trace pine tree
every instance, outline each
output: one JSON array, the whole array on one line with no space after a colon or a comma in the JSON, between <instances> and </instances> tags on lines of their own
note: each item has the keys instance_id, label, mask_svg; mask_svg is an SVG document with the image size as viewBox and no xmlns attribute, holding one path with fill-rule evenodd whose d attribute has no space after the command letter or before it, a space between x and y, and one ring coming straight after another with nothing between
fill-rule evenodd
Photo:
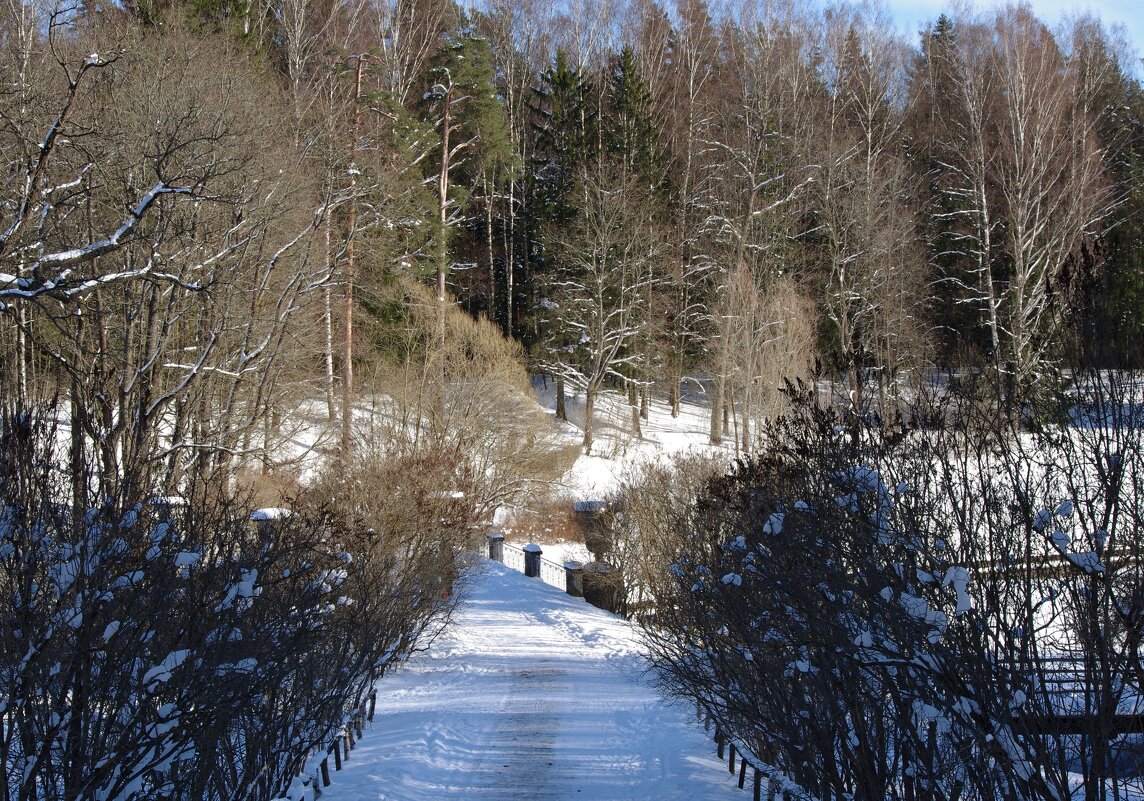
<instances>
[{"instance_id":1,"label":"pine tree","mask_svg":"<svg viewBox=\"0 0 1144 801\"><path fill-rule=\"evenodd\" d=\"M439 140L425 164L436 179L438 211L434 251L439 302L445 302L447 276L452 263L457 260L453 240L460 229L469 228L470 237L480 243L466 242L465 252L483 249L492 271L492 210L498 190L511 175L513 156L503 108L496 91L491 54L487 40L476 36L465 22L433 56L427 74L428 90L422 98L423 117L433 125ZM482 304L470 297L469 304L472 311ZM484 212L478 220L473 215L477 208Z\"/></svg>"}]
</instances>

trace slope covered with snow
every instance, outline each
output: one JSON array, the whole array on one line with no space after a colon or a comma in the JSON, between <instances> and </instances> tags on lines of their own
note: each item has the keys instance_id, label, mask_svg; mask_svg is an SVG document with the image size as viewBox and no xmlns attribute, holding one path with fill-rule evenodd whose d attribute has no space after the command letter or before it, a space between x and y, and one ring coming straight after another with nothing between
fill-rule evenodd
<instances>
[{"instance_id":1,"label":"slope covered with snow","mask_svg":"<svg viewBox=\"0 0 1144 801\"><path fill-rule=\"evenodd\" d=\"M448 801L490 801L562 799L589 801L699 801L750 797L736 787L692 713L662 701L650 681L636 634L624 621L496 563L482 562L454 623L425 652L415 655L405 667L379 681L376 719L322 798L326 801Z\"/></svg>"},{"instance_id":2,"label":"slope covered with snow","mask_svg":"<svg viewBox=\"0 0 1144 801\"><path fill-rule=\"evenodd\" d=\"M594 442L591 454L581 454L562 481L562 493L574 500L605 498L615 486L618 476L641 461L667 458L684 451L699 450L726 454L728 465L735 459L733 437L729 436L722 447L709 444L710 400L698 381L685 384L678 417L673 417L667 397L653 392L647 419L641 419L638 435L631 428L631 411L626 394L607 389L601 391L597 399L593 418ZM578 443L582 440L584 420L584 393L569 389L566 399L567 421L556 420L568 442ZM538 403L549 414L555 416L556 400L555 383L543 377L534 377L533 384Z\"/></svg>"}]
</instances>

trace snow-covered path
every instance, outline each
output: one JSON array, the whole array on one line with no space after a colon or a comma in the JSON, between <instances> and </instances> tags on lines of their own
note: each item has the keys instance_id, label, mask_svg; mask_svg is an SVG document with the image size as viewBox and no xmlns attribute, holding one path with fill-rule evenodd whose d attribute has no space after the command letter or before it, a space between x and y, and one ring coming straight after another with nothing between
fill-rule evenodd
<instances>
[{"instance_id":1,"label":"snow-covered path","mask_svg":"<svg viewBox=\"0 0 1144 801\"><path fill-rule=\"evenodd\" d=\"M377 717L323 796L323 801L394 799L402 801L487 801L567 799L586 801L748 799L751 793L737 789L692 714L660 700L646 675L637 638L625 622L499 564L484 561L453 624L430 648L378 684Z\"/></svg>"}]
</instances>

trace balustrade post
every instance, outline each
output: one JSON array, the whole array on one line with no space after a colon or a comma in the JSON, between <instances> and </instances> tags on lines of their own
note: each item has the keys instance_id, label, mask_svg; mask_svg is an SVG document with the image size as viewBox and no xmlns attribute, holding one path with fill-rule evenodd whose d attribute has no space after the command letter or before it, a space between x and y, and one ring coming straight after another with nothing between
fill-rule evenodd
<instances>
[{"instance_id":1,"label":"balustrade post","mask_svg":"<svg viewBox=\"0 0 1144 801\"><path fill-rule=\"evenodd\" d=\"M577 561L565 561L564 563L566 586L566 591L570 596L577 597L584 597L583 580L583 564Z\"/></svg>"},{"instance_id":2,"label":"balustrade post","mask_svg":"<svg viewBox=\"0 0 1144 801\"><path fill-rule=\"evenodd\" d=\"M492 532L487 535L488 541L488 558L493 561L504 563L504 537L503 533L497 532Z\"/></svg>"},{"instance_id":3,"label":"balustrade post","mask_svg":"<svg viewBox=\"0 0 1144 801\"><path fill-rule=\"evenodd\" d=\"M537 578L540 577L540 567L542 551L541 547L533 542L524 546L523 550L525 563L525 576Z\"/></svg>"}]
</instances>

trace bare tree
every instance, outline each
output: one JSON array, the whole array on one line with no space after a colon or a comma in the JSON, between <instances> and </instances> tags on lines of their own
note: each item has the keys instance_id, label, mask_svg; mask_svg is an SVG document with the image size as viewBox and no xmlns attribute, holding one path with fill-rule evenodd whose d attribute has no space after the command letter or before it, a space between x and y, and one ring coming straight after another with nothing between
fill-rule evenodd
<instances>
[{"instance_id":1,"label":"bare tree","mask_svg":"<svg viewBox=\"0 0 1144 801\"><path fill-rule=\"evenodd\" d=\"M851 405L856 410L863 409L867 367L877 369L879 386L892 385L899 369L918 363L919 343L924 342L924 328L919 322L925 287L925 265L908 201L912 194L901 148L902 109L907 52L904 43L881 32L888 29L869 19L855 19L840 11L828 20L828 42L823 78L828 91L826 112L820 133L823 157L816 186L816 220L810 235L820 238L826 279L826 310L835 330L841 363L845 368Z\"/></svg>"},{"instance_id":2,"label":"bare tree","mask_svg":"<svg viewBox=\"0 0 1144 801\"><path fill-rule=\"evenodd\" d=\"M1068 67L1047 29L1024 12L1012 11L999 16L996 27L997 47L994 60L1003 100L1000 106L998 191L1006 212L1005 251L1013 266L1006 290L1007 306L1003 318L1008 341L1006 360L1016 388L1035 388L1054 333L1055 295L1064 290L1065 270L1086 236L1094 235L1111 208L1111 195L1104 179L1102 161L1095 133L1095 118L1078 103L1079 76Z\"/></svg>"},{"instance_id":3,"label":"bare tree","mask_svg":"<svg viewBox=\"0 0 1144 801\"><path fill-rule=\"evenodd\" d=\"M1007 377L1001 388L1011 404L1036 394L1058 338L1060 315L1068 308L1072 278L1082 246L1099 234L1114 205L1096 132L1101 112L1089 105L1082 58L1066 59L1048 29L1022 9L999 12L992 24L959 19L935 51L951 89L941 131L948 137L942 143L940 184L950 201L941 216L948 221L947 247L968 263L964 273L945 276L962 291L962 301L980 309L996 370Z\"/></svg>"},{"instance_id":4,"label":"bare tree","mask_svg":"<svg viewBox=\"0 0 1144 801\"><path fill-rule=\"evenodd\" d=\"M710 437L713 443L721 442L731 419L730 410L737 391L750 392L756 377L754 370L736 371L735 365L757 364L757 353L746 349L768 338L764 330L776 321L757 319L758 295L769 292L780 276L798 274L800 258L794 243L801 207L815 171L803 156L810 132L810 124L821 105L816 95L814 71L802 60L803 19L780 15L773 17L745 17L741 32L730 39L732 46L729 68L736 92L722 103L714 130L720 135L705 141L711 190L703 218L706 235L704 241L717 268L716 293L708 312L713 318L715 361ZM753 413L750 402L744 402L745 415Z\"/></svg>"},{"instance_id":5,"label":"bare tree","mask_svg":"<svg viewBox=\"0 0 1144 801\"><path fill-rule=\"evenodd\" d=\"M427 74L431 58L440 45L443 34L456 25L457 6L450 0L434 0L428 3L415 0L389 0L371 5L372 38L381 48L381 88L393 96L399 105L410 109L419 99L419 91L423 78Z\"/></svg>"},{"instance_id":6,"label":"bare tree","mask_svg":"<svg viewBox=\"0 0 1144 801\"><path fill-rule=\"evenodd\" d=\"M111 55L82 56L72 51L81 45L54 38L55 109L45 129L14 118L9 145L41 142L22 182L11 184L15 214L4 233L2 300L45 371L37 387L29 387L24 400L64 392L72 397L74 447L89 453L112 490L128 463L159 458L169 461L168 479L178 483L186 469L231 471L243 459L257 458L269 444L260 425L288 392L285 353L292 344L288 324L327 277L313 245L317 222L332 202L308 192L298 174L278 171L291 155L264 143L269 121L252 113L255 89L227 67L230 53L175 34L155 40L97 40L89 43Z\"/></svg>"},{"instance_id":7,"label":"bare tree","mask_svg":"<svg viewBox=\"0 0 1144 801\"><path fill-rule=\"evenodd\" d=\"M669 268L663 271L665 284L660 303L665 321L661 334L672 416L679 416L684 372L698 362L710 324L710 296L715 270L706 223L713 199L713 130L717 122L715 91L722 66L718 51L717 35L705 3L688 1L677 5L680 21L667 54L671 67L663 97L655 95L667 122L667 144L679 168L673 171L678 199Z\"/></svg>"},{"instance_id":8,"label":"bare tree","mask_svg":"<svg viewBox=\"0 0 1144 801\"><path fill-rule=\"evenodd\" d=\"M585 392L583 449L590 454L593 442L593 415L598 394L607 376L622 375L621 368L637 366L643 355L630 348L648 325L646 312L660 241L655 221L656 209L632 175L626 182L614 183L591 176L583 186L584 204L573 224L554 231L561 265L552 282L553 313L561 326L572 332L576 341L565 358L548 365L549 371Z\"/></svg>"}]
</instances>

